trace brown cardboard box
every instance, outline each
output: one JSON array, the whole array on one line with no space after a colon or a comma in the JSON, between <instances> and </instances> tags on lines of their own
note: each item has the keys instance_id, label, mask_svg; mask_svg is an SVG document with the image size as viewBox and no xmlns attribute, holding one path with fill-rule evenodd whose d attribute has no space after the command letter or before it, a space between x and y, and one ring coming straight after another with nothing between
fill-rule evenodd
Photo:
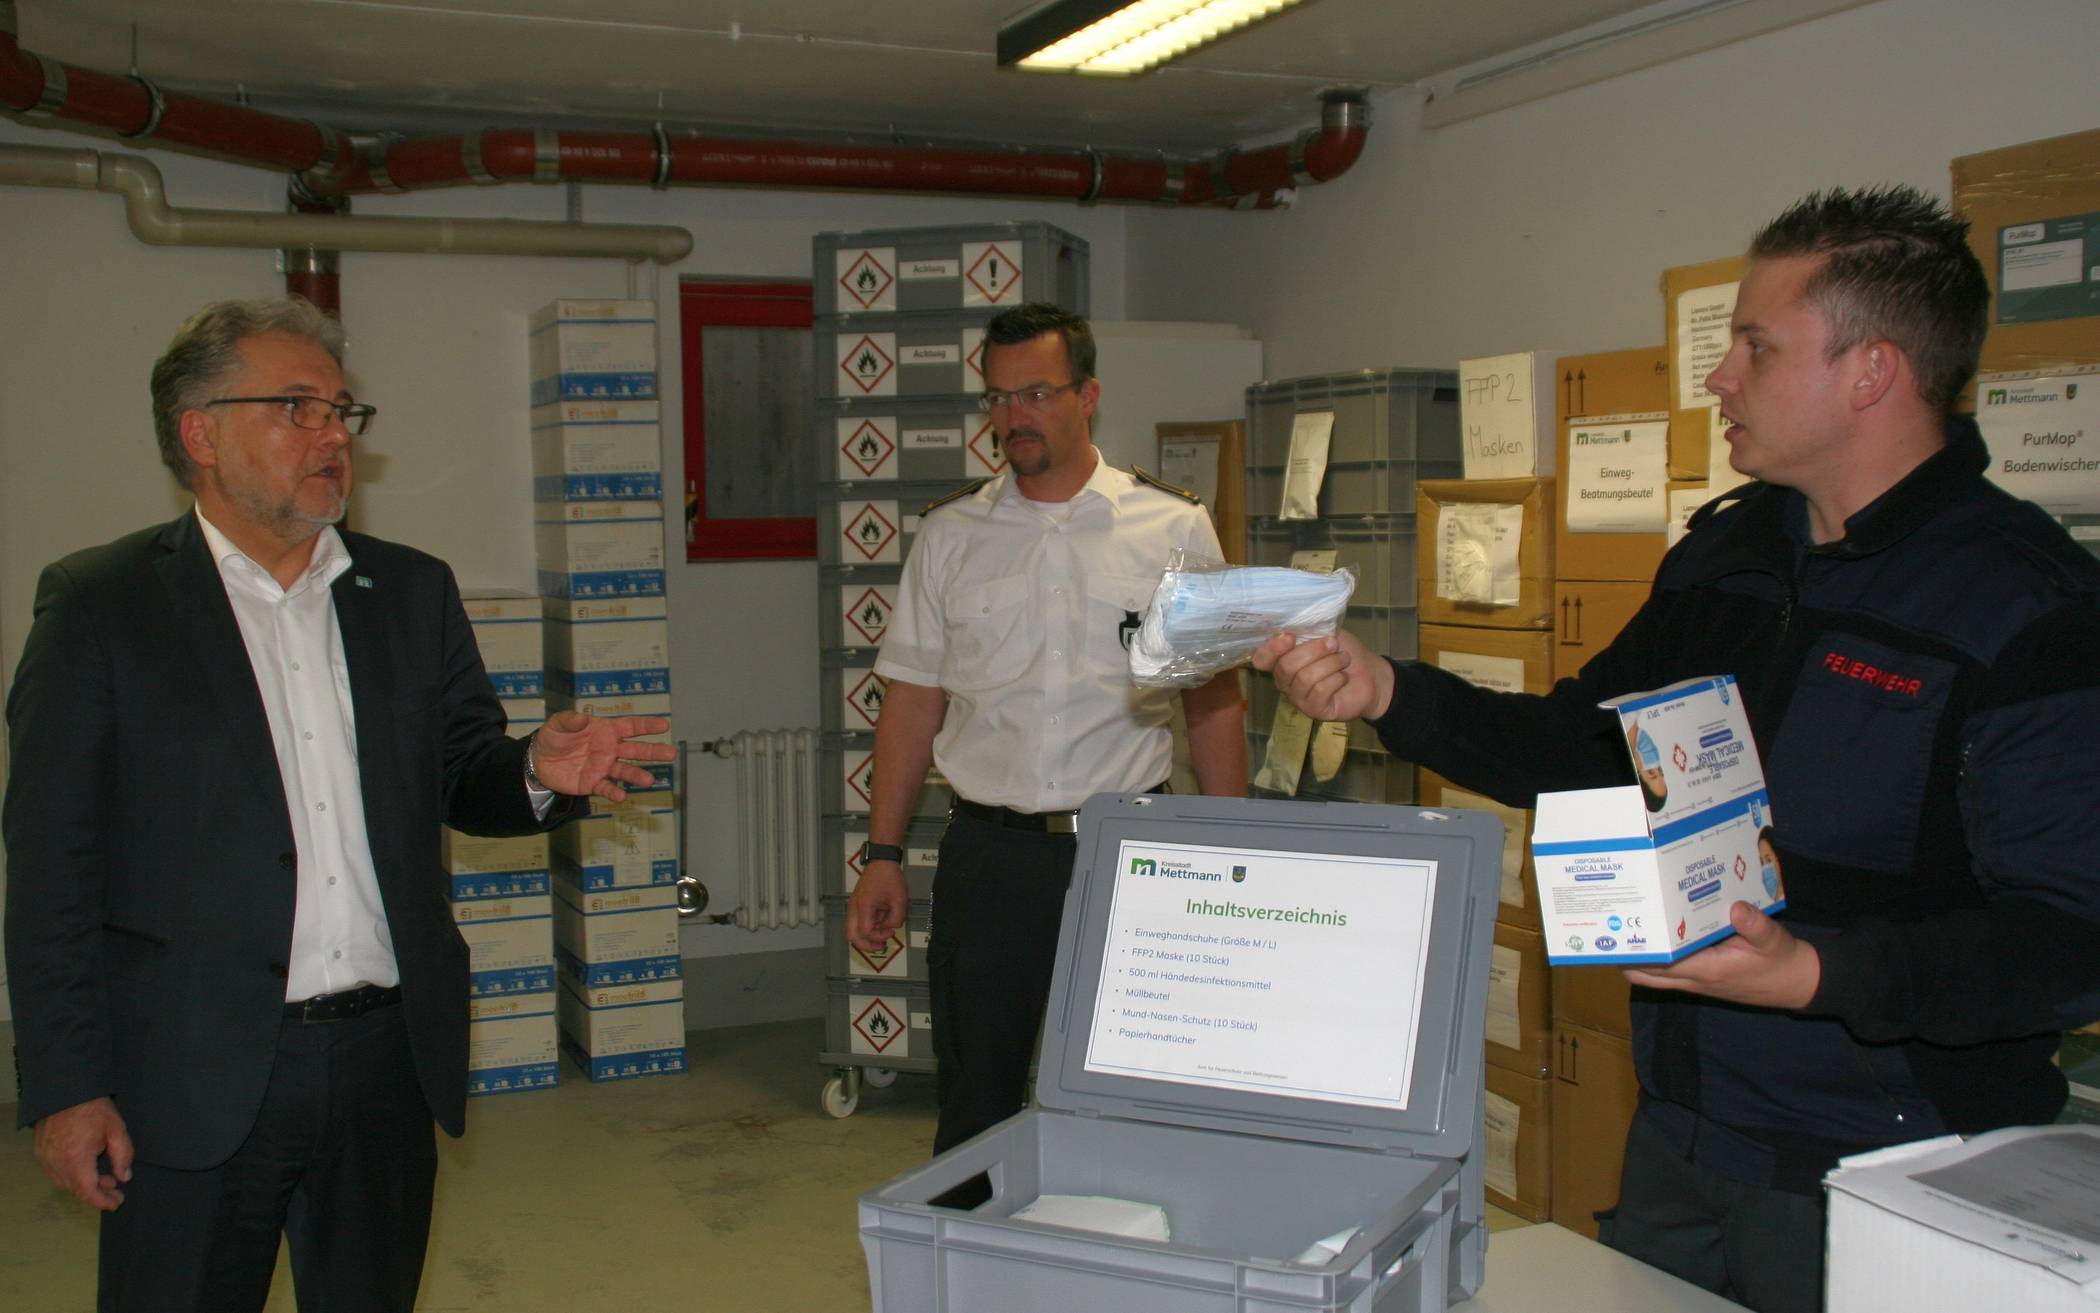
<instances>
[{"instance_id":1,"label":"brown cardboard box","mask_svg":"<svg viewBox=\"0 0 2100 1313\"><path fill-rule=\"evenodd\" d=\"M1636 581L1651 580L1666 549L1666 529L1650 533L1602 533L1573 531L1569 525L1568 503L1574 466L1570 452L1571 434L1579 427L1598 424L1596 419L1581 416L1562 425L1558 434L1557 464L1560 488L1556 501L1555 530L1555 568L1558 575L1582 579ZM1610 417L1630 423L1649 422L1667 417L1659 406L1645 412L1628 412ZM1667 483L1661 491L1667 520Z\"/></svg>"},{"instance_id":2,"label":"brown cardboard box","mask_svg":"<svg viewBox=\"0 0 2100 1313\"><path fill-rule=\"evenodd\" d=\"M1495 926L1488 995L1486 1056L1488 1064L1540 1079L1548 1075L1552 1037L1552 1010L1550 1000L1550 979L1543 937L1540 932L1498 922Z\"/></svg>"},{"instance_id":3,"label":"brown cardboard box","mask_svg":"<svg viewBox=\"0 0 2100 1313\"><path fill-rule=\"evenodd\" d=\"M2024 294L2008 304L2000 294L2005 229L2100 213L2100 130L2093 130L1954 159L1951 167L1954 211L1970 221L1969 244L1984 267L1993 293L1990 329L1982 351L1981 372L2045 369L2100 362L2100 280L2092 275L2090 259L2073 256L2068 262L2080 277L2043 294L2049 301L2039 306L2037 294Z\"/></svg>"},{"instance_id":4,"label":"brown cardboard box","mask_svg":"<svg viewBox=\"0 0 2100 1313\"><path fill-rule=\"evenodd\" d=\"M1476 684L1498 690L1544 694L1552 685L1552 634L1541 630L1509 630L1457 625L1423 624L1418 627L1418 660L1458 674ZM1521 663L1521 675L1512 663Z\"/></svg>"},{"instance_id":5,"label":"brown cardboard box","mask_svg":"<svg viewBox=\"0 0 2100 1313\"><path fill-rule=\"evenodd\" d=\"M1556 423L1561 430L1574 417L1666 410L1669 405L1669 373L1665 348L1659 346L1560 358L1559 365L1561 378Z\"/></svg>"},{"instance_id":6,"label":"brown cardboard box","mask_svg":"<svg viewBox=\"0 0 2100 1313\"><path fill-rule=\"evenodd\" d=\"M1621 970L1613 967L1583 965L1550 968L1550 996L1553 1019L1556 1026L1577 1025L1622 1038L1630 1038L1630 985Z\"/></svg>"},{"instance_id":7,"label":"brown cardboard box","mask_svg":"<svg viewBox=\"0 0 2100 1313\"><path fill-rule=\"evenodd\" d=\"M1545 630L1551 627L1549 607L1554 576L1552 559L1554 500L1554 481L1549 478L1496 480L1424 480L1417 485L1417 615L1423 623L1515 629ZM1443 508L1463 505L1522 506L1522 527L1518 550L1519 592L1516 606L1492 606L1458 601L1438 595L1437 548Z\"/></svg>"},{"instance_id":8,"label":"brown cardboard box","mask_svg":"<svg viewBox=\"0 0 2100 1313\"><path fill-rule=\"evenodd\" d=\"M1155 424L1157 447L1162 450L1171 443L1204 443L1216 446L1216 502L1210 508L1226 562L1237 565L1248 565L1247 539L1245 425L1241 419L1205 422L1160 422ZM1166 464L1162 458L1155 470Z\"/></svg>"},{"instance_id":9,"label":"brown cardboard box","mask_svg":"<svg viewBox=\"0 0 2100 1313\"><path fill-rule=\"evenodd\" d=\"M1465 790L1423 767L1418 770L1418 802L1431 807L1470 808L1495 812L1503 821L1505 829L1502 875L1497 922L1534 930L1542 926L1529 840L1534 814L1528 809L1511 809L1480 794Z\"/></svg>"},{"instance_id":10,"label":"brown cardboard box","mask_svg":"<svg viewBox=\"0 0 2100 1313\"><path fill-rule=\"evenodd\" d=\"M1552 1079L1521 1075L1490 1065L1486 1070L1484 1150L1487 1201L1534 1222L1548 1221L1552 1214ZM1579 1127L1569 1133L1579 1136L1584 1133Z\"/></svg>"},{"instance_id":11,"label":"brown cardboard box","mask_svg":"<svg viewBox=\"0 0 2100 1313\"><path fill-rule=\"evenodd\" d=\"M1678 365L1680 352L1679 301L1687 293L1739 282L1746 263L1742 256L1733 257L1664 271L1663 284L1670 413L1669 474L1673 479L1700 480L1707 476L1712 413L1711 407L1685 405ZM1705 365L1709 371L1718 358Z\"/></svg>"},{"instance_id":12,"label":"brown cardboard box","mask_svg":"<svg viewBox=\"0 0 2100 1313\"><path fill-rule=\"evenodd\" d=\"M1652 585L1645 582L1563 580L1554 589L1554 671L1556 680L1576 675L1584 663L1612 641L1648 597Z\"/></svg>"},{"instance_id":13,"label":"brown cardboard box","mask_svg":"<svg viewBox=\"0 0 2100 1313\"><path fill-rule=\"evenodd\" d=\"M1629 1041L1577 1026L1556 1027L1551 1103L1551 1221L1595 1240L1598 1232L1594 1214L1617 1206L1625 1137L1638 1097ZM1496 1069L1488 1068L1491 1087Z\"/></svg>"}]
</instances>

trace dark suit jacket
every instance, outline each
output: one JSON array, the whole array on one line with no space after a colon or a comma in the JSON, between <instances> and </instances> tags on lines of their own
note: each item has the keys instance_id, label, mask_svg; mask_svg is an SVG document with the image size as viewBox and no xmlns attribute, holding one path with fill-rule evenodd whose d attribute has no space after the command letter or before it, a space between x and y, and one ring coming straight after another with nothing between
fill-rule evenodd
<instances>
[{"instance_id":1,"label":"dark suit jacket","mask_svg":"<svg viewBox=\"0 0 2100 1313\"><path fill-rule=\"evenodd\" d=\"M13 756L3 818L8 857L6 945L16 1027L22 1125L94 1097L112 1094L143 1160L190 1170L223 1162L248 1133L273 1063L293 925L296 857L284 791L262 701L235 617L195 514L191 514L50 565L39 581L33 625L7 705ZM577 806L559 798L544 827L533 817L522 779L522 743L509 739L448 566L423 553L350 532L342 535L353 562L332 588L351 685L368 838L399 968L417 1074L435 1120L456 1136L464 1129L468 957L448 906L440 855L440 821L475 834L522 834L565 821Z\"/></svg>"}]
</instances>

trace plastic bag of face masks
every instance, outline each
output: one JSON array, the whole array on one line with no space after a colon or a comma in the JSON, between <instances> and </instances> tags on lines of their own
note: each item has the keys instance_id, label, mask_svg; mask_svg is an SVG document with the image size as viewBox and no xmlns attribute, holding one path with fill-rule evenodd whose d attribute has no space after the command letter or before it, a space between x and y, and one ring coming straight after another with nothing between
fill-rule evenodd
<instances>
[{"instance_id":1,"label":"plastic bag of face masks","mask_svg":"<svg viewBox=\"0 0 2100 1313\"><path fill-rule=\"evenodd\" d=\"M1218 673L1248 661L1255 650L1277 633L1290 632L1303 638L1334 634L1357 581L1352 570L1323 573L1279 567L1237 567L1175 549L1129 649L1132 683L1148 687L1196 687Z\"/></svg>"}]
</instances>

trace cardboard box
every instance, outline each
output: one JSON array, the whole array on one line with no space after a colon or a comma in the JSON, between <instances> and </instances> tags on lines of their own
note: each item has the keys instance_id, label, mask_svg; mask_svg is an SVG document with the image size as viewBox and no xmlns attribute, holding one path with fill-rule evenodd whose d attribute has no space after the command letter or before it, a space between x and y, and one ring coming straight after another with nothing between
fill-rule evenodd
<instances>
[{"instance_id":1,"label":"cardboard box","mask_svg":"<svg viewBox=\"0 0 2100 1313\"><path fill-rule=\"evenodd\" d=\"M542 868L533 870L456 873L448 876L448 897L453 900L472 900L550 893L549 870Z\"/></svg>"},{"instance_id":2,"label":"cardboard box","mask_svg":"<svg viewBox=\"0 0 2100 1313\"><path fill-rule=\"evenodd\" d=\"M1543 694L1552 687L1552 634L1538 630L1513 630L1439 624L1422 624L1418 630L1418 660L1458 675L1476 685L1498 691Z\"/></svg>"},{"instance_id":3,"label":"cardboard box","mask_svg":"<svg viewBox=\"0 0 2100 1313\"><path fill-rule=\"evenodd\" d=\"M462 594L462 603L471 625L482 663L500 699L538 697L544 692L540 600L536 594L495 590Z\"/></svg>"},{"instance_id":4,"label":"cardboard box","mask_svg":"<svg viewBox=\"0 0 2100 1313\"><path fill-rule=\"evenodd\" d=\"M1229 564L1247 565L1247 498L1245 422L1237 419L1211 422L1161 422L1155 424L1160 477L1204 494L1205 489L1193 486L1208 475L1213 486L1203 500L1211 512L1224 557ZM1191 469L1200 477L1184 484L1184 467Z\"/></svg>"},{"instance_id":5,"label":"cardboard box","mask_svg":"<svg viewBox=\"0 0 2100 1313\"><path fill-rule=\"evenodd\" d=\"M1464 789L1424 768L1418 770L1418 799L1424 806L1466 808L1492 812L1504 825L1504 843L1500 891L1497 909L1497 922L1535 930L1541 926L1535 877L1530 862L1530 836L1534 819L1530 810L1507 807L1491 798Z\"/></svg>"},{"instance_id":6,"label":"cardboard box","mask_svg":"<svg viewBox=\"0 0 2100 1313\"><path fill-rule=\"evenodd\" d=\"M608 804L608 809L584 816L554 831L551 844L552 872L583 891L668 885L678 880L679 864L677 816L669 792L630 793L626 804Z\"/></svg>"},{"instance_id":7,"label":"cardboard box","mask_svg":"<svg viewBox=\"0 0 2100 1313\"><path fill-rule=\"evenodd\" d=\"M1647 600L1652 588L1650 583L1573 580L1561 580L1556 585L1553 604L1554 620L1553 655L1555 680L1576 676L1587 661L1610 644Z\"/></svg>"},{"instance_id":8,"label":"cardboard box","mask_svg":"<svg viewBox=\"0 0 2100 1313\"><path fill-rule=\"evenodd\" d=\"M557 960L587 986L625 984L680 976L679 926L674 885L596 890L583 889L574 879L558 870L553 877L554 944Z\"/></svg>"},{"instance_id":9,"label":"cardboard box","mask_svg":"<svg viewBox=\"0 0 2100 1313\"><path fill-rule=\"evenodd\" d=\"M1954 159L1951 169L1954 211L1970 222L1969 243L1985 270L1993 295L1991 326L1982 350L1981 372L2044 370L2100 362L2100 130L2092 130Z\"/></svg>"},{"instance_id":10,"label":"cardboard box","mask_svg":"<svg viewBox=\"0 0 2100 1313\"><path fill-rule=\"evenodd\" d=\"M1520 352L1460 361L1458 368L1464 478L1469 480L1525 478L1555 474L1553 432L1563 389L1558 386L1560 353Z\"/></svg>"},{"instance_id":11,"label":"cardboard box","mask_svg":"<svg viewBox=\"0 0 2100 1313\"><path fill-rule=\"evenodd\" d=\"M1654 346L1560 358L1559 403L1556 408L1555 427L1561 430L1573 418L1667 410L1670 404L1668 359L1665 347Z\"/></svg>"},{"instance_id":12,"label":"cardboard box","mask_svg":"<svg viewBox=\"0 0 2100 1313\"><path fill-rule=\"evenodd\" d=\"M1702 381L1720 362L1730 344L1729 326L1737 287L1747 263L1741 255L1668 270L1662 278L1665 307L1666 355L1669 368L1669 477L1695 481L1707 478L1715 406L1697 403L1700 397L1711 398Z\"/></svg>"},{"instance_id":13,"label":"cardboard box","mask_svg":"<svg viewBox=\"0 0 2100 1313\"><path fill-rule=\"evenodd\" d=\"M470 875L507 872L546 872L549 868L549 837L545 834L505 837L471 836L448 827L441 827L441 854L447 872L454 875Z\"/></svg>"},{"instance_id":14,"label":"cardboard box","mask_svg":"<svg viewBox=\"0 0 2100 1313\"><path fill-rule=\"evenodd\" d=\"M527 697L505 697L498 694L507 722L506 734L513 738L523 738L546 720L548 703L543 695Z\"/></svg>"},{"instance_id":15,"label":"cardboard box","mask_svg":"<svg viewBox=\"0 0 2100 1313\"><path fill-rule=\"evenodd\" d=\"M531 919L542 920L551 917L551 893L543 891L477 899L455 900L452 907L456 924L462 925Z\"/></svg>"},{"instance_id":16,"label":"cardboard box","mask_svg":"<svg viewBox=\"0 0 2100 1313\"><path fill-rule=\"evenodd\" d=\"M635 607L635 614L593 614L584 608L549 597L547 607L545 659L550 686L565 699L591 699L629 695L669 694L669 619L661 606ZM631 599L661 604L663 598Z\"/></svg>"},{"instance_id":17,"label":"cardboard box","mask_svg":"<svg viewBox=\"0 0 2100 1313\"><path fill-rule=\"evenodd\" d=\"M544 519L534 524L539 592L548 597L600 600L664 595L664 524L660 518L573 523L558 519Z\"/></svg>"},{"instance_id":18,"label":"cardboard box","mask_svg":"<svg viewBox=\"0 0 2100 1313\"><path fill-rule=\"evenodd\" d=\"M1547 952L1554 965L1670 963L1732 934L1728 909L1743 900L1775 913L1786 905L1776 865L1764 865L1772 807L1735 677L1723 674L1609 700L1628 742L1639 785L1539 794L1533 844Z\"/></svg>"},{"instance_id":19,"label":"cardboard box","mask_svg":"<svg viewBox=\"0 0 2100 1313\"><path fill-rule=\"evenodd\" d=\"M472 1021L469 1026L468 1095L477 1096L550 1088L558 1083L557 1031L553 991L527 996L542 1009L497 1019Z\"/></svg>"},{"instance_id":20,"label":"cardboard box","mask_svg":"<svg viewBox=\"0 0 2100 1313\"><path fill-rule=\"evenodd\" d=\"M1652 411L1572 419L1559 430L1560 493L1555 520L1555 567L1558 574L1579 579L1651 581L1665 551L1669 513L1666 411ZM1606 531L1596 530L1595 523L1619 521L1630 527ZM1601 505L1583 498L1603 499Z\"/></svg>"},{"instance_id":21,"label":"cardboard box","mask_svg":"<svg viewBox=\"0 0 2100 1313\"><path fill-rule=\"evenodd\" d=\"M548 915L507 919L474 920L459 926L459 932L468 949L471 997L527 994L552 989L554 954L552 919Z\"/></svg>"},{"instance_id":22,"label":"cardboard box","mask_svg":"<svg viewBox=\"0 0 2100 1313\"><path fill-rule=\"evenodd\" d=\"M1552 1019L1546 949L1540 933L1497 921L1490 966L1486 1028L1488 1064L1541 1080L1549 1073Z\"/></svg>"},{"instance_id":23,"label":"cardboard box","mask_svg":"<svg viewBox=\"0 0 2100 1313\"><path fill-rule=\"evenodd\" d=\"M563 299L538 309L529 318L531 402L535 407L570 400L611 400L648 399L656 397L657 344L655 302L640 300L583 300Z\"/></svg>"},{"instance_id":24,"label":"cardboard box","mask_svg":"<svg viewBox=\"0 0 2100 1313\"><path fill-rule=\"evenodd\" d=\"M539 502L614 501L662 502L660 403L656 401L565 401L533 408L531 419L534 499Z\"/></svg>"},{"instance_id":25,"label":"cardboard box","mask_svg":"<svg viewBox=\"0 0 2100 1313\"><path fill-rule=\"evenodd\" d=\"M2055 515L2100 515L2100 366L2068 368L2044 376L1978 375L1975 417L1990 453L1988 477L2006 492L2032 502Z\"/></svg>"},{"instance_id":26,"label":"cardboard box","mask_svg":"<svg viewBox=\"0 0 2100 1313\"><path fill-rule=\"evenodd\" d=\"M561 973L558 1006L563 1048L590 1080L597 1081L673 1073L686 1070L686 1047L682 980L674 978L620 985L590 985L566 969Z\"/></svg>"},{"instance_id":27,"label":"cardboard box","mask_svg":"<svg viewBox=\"0 0 2100 1313\"><path fill-rule=\"evenodd\" d=\"M1622 972L1575 967L1556 967L1549 970L1551 978L1550 997L1555 1026L1580 1026L1626 1039L1630 1039L1630 985Z\"/></svg>"},{"instance_id":28,"label":"cardboard box","mask_svg":"<svg viewBox=\"0 0 2100 1313\"><path fill-rule=\"evenodd\" d=\"M1484 1115L1486 1198L1492 1203L1529 1220L1540 1223L1551 1218L1553 1190L1551 1142L1557 1138L1552 1118L1553 1081L1521 1074L1492 1065L1487 1068Z\"/></svg>"},{"instance_id":29,"label":"cardboard box","mask_svg":"<svg viewBox=\"0 0 2100 1313\"><path fill-rule=\"evenodd\" d=\"M1595 1214L1617 1207L1625 1141L1639 1096L1629 1040L1578 1026L1564 1025L1555 1027L1553 1088L1550 1107L1551 1221L1595 1240L1599 1234Z\"/></svg>"},{"instance_id":30,"label":"cardboard box","mask_svg":"<svg viewBox=\"0 0 2100 1313\"><path fill-rule=\"evenodd\" d=\"M1512 629L1549 629L1553 575L1554 482L1551 478L1477 481L1431 480L1417 486L1417 611L1420 622Z\"/></svg>"}]
</instances>

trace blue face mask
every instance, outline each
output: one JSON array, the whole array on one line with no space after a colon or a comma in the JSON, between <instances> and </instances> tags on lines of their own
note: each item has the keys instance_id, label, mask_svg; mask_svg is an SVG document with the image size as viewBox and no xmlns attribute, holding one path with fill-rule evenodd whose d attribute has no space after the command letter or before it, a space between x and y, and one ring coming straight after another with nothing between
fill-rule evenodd
<instances>
[{"instance_id":1,"label":"blue face mask","mask_svg":"<svg viewBox=\"0 0 2100 1313\"><path fill-rule=\"evenodd\" d=\"M1659 748L1650 735L1644 729L1639 731L1636 743L1637 756L1643 768L1659 768L1661 763Z\"/></svg>"},{"instance_id":2,"label":"blue face mask","mask_svg":"<svg viewBox=\"0 0 2100 1313\"><path fill-rule=\"evenodd\" d=\"M1761 871L1765 890L1770 901L1778 901L1780 888L1778 867L1772 862L1764 860L1761 864Z\"/></svg>"}]
</instances>

